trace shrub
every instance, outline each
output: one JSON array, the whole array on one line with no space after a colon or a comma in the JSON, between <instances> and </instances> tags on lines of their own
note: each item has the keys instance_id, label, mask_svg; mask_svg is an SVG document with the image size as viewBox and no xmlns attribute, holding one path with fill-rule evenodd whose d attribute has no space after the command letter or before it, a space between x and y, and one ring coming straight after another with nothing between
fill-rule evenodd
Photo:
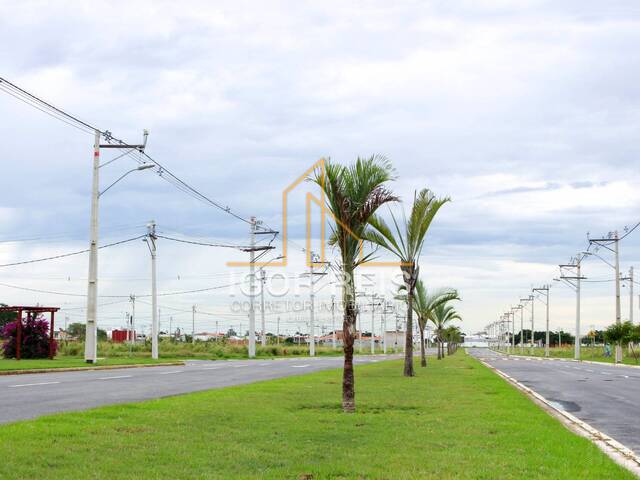
<instances>
[{"instance_id":1,"label":"shrub","mask_svg":"<svg viewBox=\"0 0 640 480\"><path fill-rule=\"evenodd\" d=\"M50 341L49 340L49 322L41 317L29 317L22 322L21 345L21 357L26 359L45 358L49 356ZM3 354L5 358L16 358L16 342L18 327L18 319L5 325L2 330L1 335L5 340L2 346ZM52 347L54 357L57 350L57 343L54 339Z\"/></svg>"}]
</instances>

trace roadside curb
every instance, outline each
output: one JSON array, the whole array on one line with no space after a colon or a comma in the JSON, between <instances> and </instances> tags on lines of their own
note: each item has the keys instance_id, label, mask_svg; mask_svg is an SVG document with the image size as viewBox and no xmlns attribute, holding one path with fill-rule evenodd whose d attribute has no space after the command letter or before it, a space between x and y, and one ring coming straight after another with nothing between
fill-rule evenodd
<instances>
[{"instance_id":1,"label":"roadside curb","mask_svg":"<svg viewBox=\"0 0 640 480\"><path fill-rule=\"evenodd\" d=\"M474 357L482 364L513 385L519 390L523 392L537 404L550 414L561 421L564 425L572 431L590 440L614 461L627 469L640 478L640 457L624 445L569 413L556 407L544 397L521 383L492 365L477 357ZM593 363L603 363L601 362L590 362ZM575 363L580 361L573 360Z\"/></svg>"},{"instance_id":2,"label":"roadside curb","mask_svg":"<svg viewBox=\"0 0 640 480\"><path fill-rule=\"evenodd\" d=\"M544 361L556 361L578 363L584 363L596 365L602 365L616 367L624 367L635 368L640 369L640 365L635 365L620 363L615 363L603 362L588 360L577 360L570 358L546 357L540 357L514 354L502 352L495 350L490 350L493 352L503 356L526 359Z\"/></svg>"},{"instance_id":3,"label":"roadside curb","mask_svg":"<svg viewBox=\"0 0 640 480\"><path fill-rule=\"evenodd\" d=\"M17 370L0 371L0 376L33 374L50 373L62 372L81 371L110 370L115 369L137 368L154 367L171 366L184 365L186 364L180 361L178 362L171 362L152 364L107 365L103 366L87 367L79 367L39 369Z\"/></svg>"}]
</instances>

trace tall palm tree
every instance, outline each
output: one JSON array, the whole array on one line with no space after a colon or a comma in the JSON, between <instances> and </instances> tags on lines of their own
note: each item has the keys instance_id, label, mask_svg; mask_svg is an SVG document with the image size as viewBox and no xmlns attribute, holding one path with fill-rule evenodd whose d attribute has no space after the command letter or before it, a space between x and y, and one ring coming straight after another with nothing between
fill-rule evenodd
<instances>
[{"instance_id":1,"label":"tall palm tree","mask_svg":"<svg viewBox=\"0 0 640 480\"><path fill-rule=\"evenodd\" d=\"M449 324L455 320L462 320L461 317L452 305L447 305L445 302L433 309L431 318L430 319L433 323L435 327L435 331L438 344L438 353L437 357L440 361L444 356L444 352L443 343L445 339L445 331Z\"/></svg>"},{"instance_id":2,"label":"tall palm tree","mask_svg":"<svg viewBox=\"0 0 640 480\"><path fill-rule=\"evenodd\" d=\"M393 170L390 162L383 157L377 155L364 159L358 158L354 164L347 166L325 161L324 172L318 170L312 179L324 190L327 206L334 219L329 244L338 248L341 257L342 295L344 312L343 319L343 343L344 355L342 407L345 412L355 412L355 398L353 360L353 347L355 336L356 316L354 272L359 265L367 260L371 256L360 257L360 241L371 217L381 205L398 200L384 184L393 179Z\"/></svg>"},{"instance_id":3,"label":"tall palm tree","mask_svg":"<svg viewBox=\"0 0 640 480\"><path fill-rule=\"evenodd\" d=\"M403 215L401 225L392 213L394 232L380 216L373 215L369 221L370 228L364 234L365 239L387 250L396 256L400 261L407 298L407 318L405 344L404 376L414 376L413 359L413 304L415 288L419 271L417 263L422 251L427 232L435 216L441 207L451 199L447 198L436 198L430 190L424 189L414 195L414 201L409 218Z\"/></svg>"},{"instance_id":4,"label":"tall palm tree","mask_svg":"<svg viewBox=\"0 0 640 480\"><path fill-rule=\"evenodd\" d=\"M448 288L443 288L429 293L422 280L418 280L416 284L414 303L413 308L417 316L419 330L420 334L421 354L421 367L427 367L425 351L425 344L424 333L427 323L433 315L433 310L438 306L447 302L460 299L458 292L454 289Z\"/></svg>"}]
</instances>

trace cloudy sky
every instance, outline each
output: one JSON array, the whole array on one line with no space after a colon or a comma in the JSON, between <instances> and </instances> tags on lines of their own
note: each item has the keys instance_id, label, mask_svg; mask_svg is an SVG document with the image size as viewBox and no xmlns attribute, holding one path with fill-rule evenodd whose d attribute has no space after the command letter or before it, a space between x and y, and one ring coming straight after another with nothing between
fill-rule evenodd
<instances>
[{"instance_id":1,"label":"cloudy sky","mask_svg":"<svg viewBox=\"0 0 640 480\"><path fill-rule=\"evenodd\" d=\"M128 141L139 142L144 127L151 132L147 152L188 183L244 218L254 215L278 231L282 228L281 191L322 155L347 164L360 155L383 154L393 162L398 177L391 187L409 204L415 189L427 187L454 200L442 209L429 234L421 267L427 285L459 287L464 300L460 305L466 332L478 331L535 286L552 282L552 327L573 328L574 293L553 281L558 265L586 247L586 235L599 236L640 222L640 180L637 142L640 134L640 7L636 2L530 1L377 2L39 2L0 1L0 75L81 118ZM77 251L87 247L91 180L92 137L0 92L0 158L3 167L0 179L0 264ZM101 244L142 235L151 218L165 235L186 239L246 244L247 224L174 188L151 171L133 173L101 198ZM70 321L84 319L87 255L0 269L0 300L6 303L45 303L63 306ZM227 268L226 260L246 258L229 250L161 241L159 248L159 291L169 293L222 286L242 280L245 270ZM149 293L149 253L141 240L100 251L101 325L118 327L130 306L123 296ZM246 326L246 313L232 309L243 293L224 289L161 297L161 320L190 329L190 305L215 315L198 315L198 330ZM595 258L587 260L583 271L592 281L584 287L583 318L586 326L603 326L614 321L613 270ZM304 204L292 200L289 222L292 236L290 266L281 273L297 285L302 269ZM622 271L640 263L640 228L620 243ZM126 156L101 171L103 188L136 164ZM301 328L309 313L282 313L282 329ZM390 295L390 271L377 271L379 291ZM148 298L141 297L137 312L142 325L149 322ZM333 288L328 277L319 296L326 302ZM624 285L623 318L628 317L628 286ZM305 299L306 292L280 297L280 301ZM276 314L268 315L268 328L274 330ZM328 327L331 315L323 313L320 321ZM67 294L32 292L13 286Z\"/></svg>"}]
</instances>

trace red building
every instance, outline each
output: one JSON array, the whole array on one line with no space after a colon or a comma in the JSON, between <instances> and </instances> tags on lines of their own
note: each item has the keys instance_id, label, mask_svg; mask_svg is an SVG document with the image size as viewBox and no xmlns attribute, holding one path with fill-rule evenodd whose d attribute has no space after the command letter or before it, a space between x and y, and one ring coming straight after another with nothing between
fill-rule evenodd
<instances>
[{"instance_id":1,"label":"red building","mask_svg":"<svg viewBox=\"0 0 640 480\"><path fill-rule=\"evenodd\" d=\"M131 340L135 339L135 331L130 330L126 329L124 330L112 330L111 335L111 340L116 343L120 343Z\"/></svg>"}]
</instances>

